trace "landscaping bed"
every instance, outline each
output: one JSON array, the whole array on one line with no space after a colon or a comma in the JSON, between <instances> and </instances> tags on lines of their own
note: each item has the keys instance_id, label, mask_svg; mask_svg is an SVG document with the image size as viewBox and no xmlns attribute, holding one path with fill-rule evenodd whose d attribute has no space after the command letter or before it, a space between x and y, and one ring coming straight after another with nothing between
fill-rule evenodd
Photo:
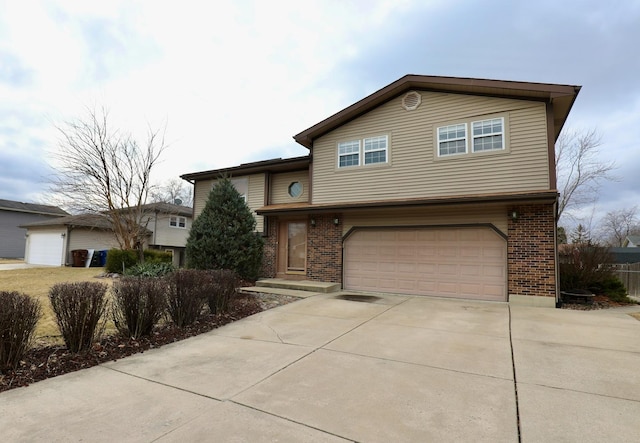
<instances>
[{"instance_id":1,"label":"landscaping bed","mask_svg":"<svg viewBox=\"0 0 640 443\"><path fill-rule=\"evenodd\" d=\"M240 294L233 300L227 313L215 315L209 314L202 316L193 324L181 329L171 323L155 327L152 335L135 340L116 334L106 335L89 350L78 353L71 353L63 346L45 345L37 346L28 351L20 363L17 369L0 374L0 392L28 385L38 381L98 365L105 362L117 360L133 354L139 353L207 332L232 322L262 311L297 300L298 298L289 296Z\"/></svg>"}]
</instances>

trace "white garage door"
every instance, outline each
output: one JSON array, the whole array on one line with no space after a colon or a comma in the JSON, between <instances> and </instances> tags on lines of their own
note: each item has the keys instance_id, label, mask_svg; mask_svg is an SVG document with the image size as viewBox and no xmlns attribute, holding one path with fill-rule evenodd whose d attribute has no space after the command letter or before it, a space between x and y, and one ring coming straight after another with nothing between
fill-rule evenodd
<instances>
[{"instance_id":1,"label":"white garage door","mask_svg":"<svg viewBox=\"0 0 640 443\"><path fill-rule=\"evenodd\" d=\"M415 228L363 229L354 231L344 242L344 289L375 291L501 301L506 301L506 241L489 227L455 228Z\"/></svg>"},{"instance_id":2,"label":"white garage door","mask_svg":"<svg viewBox=\"0 0 640 443\"><path fill-rule=\"evenodd\" d=\"M52 265L60 266L63 262L63 245L64 239L59 232L53 233L48 233L31 232L29 236L27 244L27 262L31 264Z\"/></svg>"}]
</instances>

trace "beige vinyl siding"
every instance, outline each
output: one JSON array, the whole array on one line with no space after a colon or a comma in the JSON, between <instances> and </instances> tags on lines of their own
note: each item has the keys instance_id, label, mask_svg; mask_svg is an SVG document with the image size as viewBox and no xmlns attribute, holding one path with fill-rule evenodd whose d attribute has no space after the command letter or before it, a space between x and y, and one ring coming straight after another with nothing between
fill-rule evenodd
<instances>
[{"instance_id":1,"label":"beige vinyl siding","mask_svg":"<svg viewBox=\"0 0 640 443\"><path fill-rule=\"evenodd\" d=\"M299 171L275 174L271 178L271 199L270 204L279 204L301 202L308 202L309 194L309 182L308 178L309 174L306 170L304 171ZM300 182L303 187L303 192L298 198L292 198L288 193L289 185L294 182Z\"/></svg>"},{"instance_id":2,"label":"beige vinyl siding","mask_svg":"<svg viewBox=\"0 0 640 443\"><path fill-rule=\"evenodd\" d=\"M255 213L256 209L264 206L264 174L255 174L247 176L241 176L233 177L233 179L248 178L248 188L247 203L253 214L257 222L256 229L260 233L263 229L263 217L259 216ZM195 183L194 198L194 217L197 217L202 211L205 205L211 190L217 180L200 180Z\"/></svg>"},{"instance_id":3,"label":"beige vinyl siding","mask_svg":"<svg viewBox=\"0 0 640 443\"><path fill-rule=\"evenodd\" d=\"M476 205L418 208L397 208L381 210L361 211L343 214L343 236L353 227L390 226L439 226L485 224L492 224L505 235L507 234L508 216L507 207L501 204L491 205Z\"/></svg>"},{"instance_id":4,"label":"beige vinyl siding","mask_svg":"<svg viewBox=\"0 0 640 443\"><path fill-rule=\"evenodd\" d=\"M184 247L186 243L192 223L189 217L167 214L158 214L156 223L155 224L153 218L146 227L155 233L151 237L150 242L154 245ZM184 217L186 220L186 224L185 228L176 227L170 226L170 219L172 216L177 217Z\"/></svg>"},{"instance_id":5,"label":"beige vinyl siding","mask_svg":"<svg viewBox=\"0 0 640 443\"><path fill-rule=\"evenodd\" d=\"M422 103L415 111L405 111L401 105L402 97L398 97L320 138L313 143L313 193L312 200L313 204L376 200L498 193L549 189L546 113L545 104L539 102L421 91ZM504 116L509 125L506 136L507 150L437 158L435 128L451 123ZM345 168L337 168L337 142L388 133L389 139L389 163Z\"/></svg>"},{"instance_id":6,"label":"beige vinyl siding","mask_svg":"<svg viewBox=\"0 0 640 443\"><path fill-rule=\"evenodd\" d=\"M69 247L69 251L81 249L107 250L113 248L120 248L113 232L95 229L85 228L75 228L70 230Z\"/></svg>"}]
</instances>

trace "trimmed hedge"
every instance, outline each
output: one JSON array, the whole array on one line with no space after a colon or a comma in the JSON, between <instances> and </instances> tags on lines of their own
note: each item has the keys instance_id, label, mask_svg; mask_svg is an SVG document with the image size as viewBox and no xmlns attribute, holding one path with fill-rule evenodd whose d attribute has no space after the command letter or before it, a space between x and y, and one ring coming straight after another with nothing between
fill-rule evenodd
<instances>
[{"instance_id":1,"label":"trimmed hedge","mask_svg":"<svg viewBox=\"0 0 640 443\"><path fill-rule=\"evenodd\" d=\"M154 263L152 264L161 263L172 263L173 259L173 256L171 252L166 252L161 250L153 249L147 249L143 251L145 263Z\"/></svg>"},{"instance_id":2,"label":"trimmed hedge","mask_svg":"<svg viewBox=\"0 0 640 443\"><path fill-rule=\"evenodd\" d=\"M134 265L138 262L138 252L134 250L110 249L107 254L107 258L105 268L108 273L123 273L128 268Z\"/></svg>"}]
</instances>

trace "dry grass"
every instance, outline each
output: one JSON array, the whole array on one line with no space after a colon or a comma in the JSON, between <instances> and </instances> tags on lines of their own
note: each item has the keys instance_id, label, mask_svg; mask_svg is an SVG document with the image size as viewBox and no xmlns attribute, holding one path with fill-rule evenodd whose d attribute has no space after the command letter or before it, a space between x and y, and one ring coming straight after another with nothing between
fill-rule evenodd
<instances>
[{"instance_id":1,"label":"dry grass","mask_svg":"<svg viewBox=\"0 0 640 443\"><path fill-rule=\"evenodd\" d=\"M628 314L631 316L637 319L638 320L640 320L640 312L636 313L634 313Z\"/></svg>"},{"instance_id":2,"label":"dry grass","mask_svg":"<svg viewBox=\"0 0 640 443\"><path fill-rule=\"evenodd\" d=\"M16 259L0 258L0 264L19 264L24 263L24 260L22 259Z\"/></svg>"},{"instance_id":3,"label":"dry grass","mask_svg":"<svg viewBox=\"0 0 640 443\"><path fill-rule=\"evenodd\" d=\"M48 297L48 293L51 286L57 283L87 281L99 281L111 285L111 279L96 279L97 275L103 272L103 268L46 267L48 268L35 268L0 271L0 290L7 291L16 291L24 293L37 299L41 302L43 315L36 328L35 337L38 342L55 340L60 335Z\"/></svg>"}]
</instances>

